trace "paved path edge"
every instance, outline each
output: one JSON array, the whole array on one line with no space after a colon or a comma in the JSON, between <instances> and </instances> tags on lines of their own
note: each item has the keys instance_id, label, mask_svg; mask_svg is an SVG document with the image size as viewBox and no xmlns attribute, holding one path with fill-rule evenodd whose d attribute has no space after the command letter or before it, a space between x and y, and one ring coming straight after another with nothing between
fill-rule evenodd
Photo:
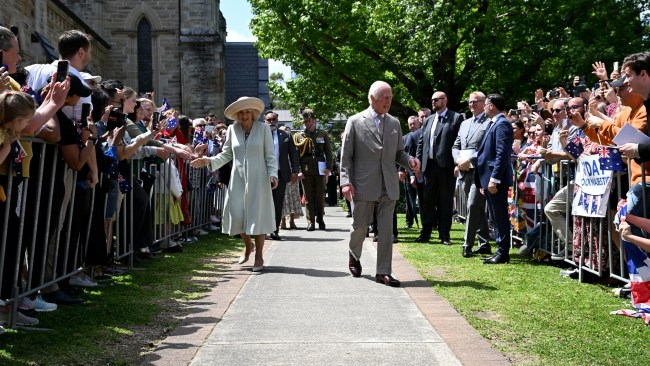
<instances>
[{"instance_id":1,"label":"paved path edge","mask_svg":"<svg viewBox=\"0 0 650 366\"><path fill-rule=\"evenodd\" d=\"M444 299L435 292L430 283L423 278L419 273L401 254L396 246L393 251L392 265L393 275L402 282L402 286L425 317L463 365L469 366L476 365L485 366L510 365L508 359L499 351L492 347L488 341L483 337Z\"/></svg>"}]
</instances>

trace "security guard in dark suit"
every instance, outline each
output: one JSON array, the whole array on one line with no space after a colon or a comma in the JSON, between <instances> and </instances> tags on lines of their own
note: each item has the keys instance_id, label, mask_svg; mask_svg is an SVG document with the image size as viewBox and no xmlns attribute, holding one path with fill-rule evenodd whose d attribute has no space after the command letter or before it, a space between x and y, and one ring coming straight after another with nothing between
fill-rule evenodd
<instances>
[{"instance_id":1,"label":"security guard in dark suit","mask_svg":"<svg viewBox=\"0 0 650 366\"><path fill-rule=\"evenodd\" d=\"M302 114L305 127L303 131L294 134L294 142L299 151L301 171L304 177L302 181L303 190L305 195L305 202L307 213L308 226L307 230L311 231L315 230L315 222L318 222L319 230L325 230L325 224L323 219L324 211L325 180L333 166L333 162L330 139L326 131L316 128L316 121L313 110L309 109L305 109ZM319 171L319 161L321 164L325 163L325 168Z\"/></svg>"}]
</instances>

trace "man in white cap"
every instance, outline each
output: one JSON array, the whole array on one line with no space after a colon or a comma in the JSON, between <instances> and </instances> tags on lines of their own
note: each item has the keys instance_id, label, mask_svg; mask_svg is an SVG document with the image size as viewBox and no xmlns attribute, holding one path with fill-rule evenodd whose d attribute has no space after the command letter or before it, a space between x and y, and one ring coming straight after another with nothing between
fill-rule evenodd
<instances>
[{"instance_id":1,"label":"man in white cap","mask_svg":"<svg viewBox=\"0 0 650 366\"><path fill-rule=\"evenodd\" d=\"M101 82L102 78L102 77L98 75L94 76L89 73L85 72L80 73L83 79L87 83L89 87L93 88Z\"/></svg>"}]
</instances>

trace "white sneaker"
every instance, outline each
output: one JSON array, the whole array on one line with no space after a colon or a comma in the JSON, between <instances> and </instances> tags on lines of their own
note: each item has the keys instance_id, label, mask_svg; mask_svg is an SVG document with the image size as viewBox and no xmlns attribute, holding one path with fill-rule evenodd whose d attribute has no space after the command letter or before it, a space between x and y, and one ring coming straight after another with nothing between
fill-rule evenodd
<instances>
[{"instance_id":1,"label":"white sneaker","mask_svg":"<svg viewBox=\"0 0 650 366\"><path fill-rule=\"evenodd\" d=\"M201 229L197 229L196 232L197 235L202 236L208 235L209 233L208 231Z\"/></svg>"},{"instance_id":2,"label":"white sneaker","mask_svg":"<svg viewBox=\"0 0 650 366\"><path fill-rule=\"evenodd\" d=\"M71 286L82 287L97 287L98 285L97 283L92 281L89 276L88 276L83 272L75 276L71 277L70 278L69 283Z\"/></svg>"},{"instance_id":3,"label":"white sneaker","mask_svg":"<svg viewBox=\"0 0 650 366\"><path fill-rule=\"evenodd\" d=\"M17 311L17 315L15 321L16 321L16 325L27 326L37 325L39 322L39 320L35 318L29 317ZM8 324L9 322L9 314L6 312L0 312L0 323L4 323Z\"/></svg>"},{"instance_id":4,"label":"white sneaker","mask_svg":"<svg viewBox=\"0 0 650 366\"><path fill-rule=\"evenodd\" d=\"M5 332L3 327L1 325L0 327L0 335L1 335Z\"/></svg>"},{"instance_id":5,"label":"white sneaker","mask_svg":"<svg viewBox=\"0 0 650 366\"><path fill-rule=\"evenodd\" d=\"M214 215L212 215L211 214L210 219L213 224L217 224L221 223L221 220Z\"/></svg>"},{"instance_id":6,"label":"white sneaker","mask_svg":"<svg viewBox=\"0 0 650 366\"><path fill-rule=\"evenodd\" d=\"M34 301L34 305L35 305L34 309L38 312L48 312L53 311L57 309L57 305L53 303L46 302L46 301L42 299L41 295L39 294Z\"/></svg>"},{"instance_id":7,"label":"white sneaker","mask_svg":"<svg viewBox=\"0 0 650 366\"><path fill-rule=\"evenodd\" d=\"M222 229L220 227L220 226L215 225L211 224L209 228L210 228L210 230L214 231Z\"/></svg>"}]
</instances>

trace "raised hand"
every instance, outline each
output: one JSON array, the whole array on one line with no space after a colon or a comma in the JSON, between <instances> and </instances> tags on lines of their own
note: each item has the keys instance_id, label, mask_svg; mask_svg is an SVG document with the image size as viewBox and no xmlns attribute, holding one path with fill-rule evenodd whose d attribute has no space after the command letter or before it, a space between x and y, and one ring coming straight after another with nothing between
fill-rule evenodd
<instances>
[{"instance_id":1,"label":"raised hand","mask_svg":"<svg viewBox=\"0 0 650 366\"><path fill-rule=\"evenodd\" d=\"M599 78L599 80L606 80L608 79L608 75L606 69L606 67L604 63L600 61L598 61L592 64L593 69L592 74L593 74Z\"/></svg>"}]
</instances>

